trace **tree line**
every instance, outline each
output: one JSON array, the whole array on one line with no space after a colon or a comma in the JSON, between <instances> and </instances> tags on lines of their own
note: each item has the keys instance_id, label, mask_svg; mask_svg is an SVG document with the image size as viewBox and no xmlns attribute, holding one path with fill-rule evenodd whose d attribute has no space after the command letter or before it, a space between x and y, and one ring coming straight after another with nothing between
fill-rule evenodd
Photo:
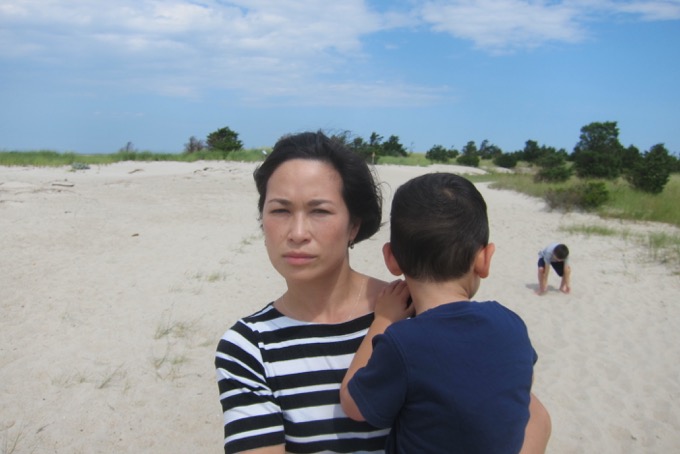
<instances>
[{"instance_id":1,"label":"tree line","mask_svg":"<svg viewBox=\"0 0 680 454\"><path fill-rule=\"evenodd\" d=\"M660 143L643 152L633 145L625 147L619 142L619 129L616 121L590 123L581 128L579 140L570 154L566 150L538 144L535 140L527 140L523 149L510 152L505 152L497 146L484 139L478 147L475 141L469 141L459 150L453 147L447 148L441 145L434 145L424 155L432 163L454 163L467 166L478 167L481 160L492 160L496 166L513 169L521 160L537 167L534 177L536 181L553 182L565 182L574 174L580 179L598 179L613 180L623 176L635 189L655 194L662 192L672 172L680 172L680 161ZM367 140L346 131L330 135L333 139L338 140L373 164L377 164L381 158L387 156L406 157L410 154L395 134L386 138L373 131ZM204 150L219 151L226 158L230 152L243 149L243 145L236 132L226 126L209 134L204 142L192 136L185 145L184 153L194 153Z\"/></svg>"}]
</instances>

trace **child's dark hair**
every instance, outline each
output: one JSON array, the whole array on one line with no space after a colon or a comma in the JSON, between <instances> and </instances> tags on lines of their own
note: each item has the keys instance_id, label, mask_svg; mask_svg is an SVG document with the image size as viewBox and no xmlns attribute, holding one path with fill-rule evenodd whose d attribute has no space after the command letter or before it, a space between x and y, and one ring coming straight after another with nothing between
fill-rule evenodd
<instances>
[{"instance_id":1,"label":"child's dark hair","mask_svg":"<svg viewBox=\"0 0 680 454\"><path fill-rule=\"evenodd\" d=\"M480 249L488 244L489 231L486 204L480 193L470 181L458 175L447 173L430 173L415 178L400 186L394 196L391 211L391 230L390 241L394 256L404 274L415 279L439 282L461 277L470 270L476 255Z\"/></svg>"},{"instance_id":2,"label":"child's dark hair","mask_svg":"<svg viewBox=\"0 0 680 454\"><path fill-rule=\"evenodd\" d=\"M562 244L558 244L554 249L553 251L553 255L559 260L565 260L569 255L569 250L566 245Z\"/></svg>"},{"instance_id":3,"label":"child's dark hair","mask_svg":"<svg viewBox=\"0 0 680 454\"><path fill-rule=\"evenodd\" d=\"M271 176L280 165L287 161L295 159L301 159L321 161L330 164L340 175L342 182L342 196L353 221L361 224L353 243L357 243L372 236L379 230L382 218L382 197L380 189L376 183L372 172L363 158L345 146L343 142L334 138L329 138L321 132L306 132L284 136L278 140L272 151L265 160L254 172L254 178L259 195L258 208L261 218L266 197L267 184Z\"/></svg>"}]
</instances>

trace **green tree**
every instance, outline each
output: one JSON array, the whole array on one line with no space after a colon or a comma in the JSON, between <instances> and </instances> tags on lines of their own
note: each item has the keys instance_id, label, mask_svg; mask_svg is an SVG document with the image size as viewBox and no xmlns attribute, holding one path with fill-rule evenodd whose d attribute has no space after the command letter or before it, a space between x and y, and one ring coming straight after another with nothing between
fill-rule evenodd
<instances>
[{"instance_id":1,"label":"green tree","mask_svg":"<svg viewBox=\"0 0 680 454\"><path fill-rule=\"evenodd\" d=\"M678 154L672 154L670 155L671 161L671 173L675 173L680 172L680 160L677 155Z\"/></svg>"},{"instance_id":2,"label":"green tree","mask_svg":"<svg viewBox=\"0 0 680 454\"><path fill-rule=\"evenodd\" d=\"M545 149L539 146L537 142L532 140L526 140L524 149L521 152L521 159L527 162L531 163L535 162L541 158L545 153Z\"/></svg>"},{"instance_id":3,"label":"green tree","mask_svg":"<svg viewBox=\"0 0 680 454\"><path fill-rule=\"evenodd\" d=\"M372 132L369 138L369 145L372 147L380 147L381 144L383 140L383 136L382 136L375 132Z\"/></svg>"},{"instance_id":4,"label":"green tree","mask_svg":"<svg viewBox=\"0 0 680 454\"><path fill-rule=\"evenodd\" d=\"M458 155L458 151L454 149L447 149L440 145L435 145L427 151L425 157L429 160L433 162L438 162L447 163Z\"/></svg>"},{"instance_id":5,"label":"green tree","mask_svg":"<svg viewBox=\"0 0 680 454\"><path fill-rule=\"evenodd\" d=\"M478 152L481 159L493 159L497 156L501 155L503 153L501 149L497 146L493 144L490 144L488 140L483 140L481 144Z\"/></svg>"},{"instance_id":6,"label":"green tree","mask_svg":"<svg viewBox=\"0 0 680 454\"><path fill-rule=\"evenodd\" d=\"M349 145L350 149L351 149L364 158L367 162L376 163L376 159L373 148L361 137L355 137Z\"/></svg>"},{"instance_id":7,"label":"green tree","mask_svg":"<svg viewBox=\"0 0 680 454\"><path fill-rule=\"evenodd\" d=\"M223 127L211 133L207 136L206 143L210 149L223 151L226 156L230 151L239 150L243 148L242 142L238 138L238 133L235 132L228 127Z\"/></svg>"},{"instance_id":8,"label":"green tree","mask_svg":"<svg viewBox=\"0 0 680 454\"><path fill-rule=\"evenodd\" d=\"M408 153L404 147L399 141L399 137L395 135L391 135L386 142L383 143L381 147L382 155L387 156L400 156L404 157L408 156Z\"/></svg>"},{"instance_id":9,"label":"green tree","mask_svg":"<svg viewBox=\"0 0 680 454\"><path fill-rule=\"evenodd\" d=\"M664 145L660 143L651 147L649 151L639 158L626 175L626 178L635 189L654 194L657 194L662 192L670 177L673 160Z\"/></svg>"},{"instance_id":10,"label":"green tree","mask_svg":"<svg viewBox=\"0 0 680 454\"><path fill-rule=\"evenodd\" d=\"M461 151L461 155L457 158L457 163L461 165L474 167L478 167L480 159L479 157L478 150L474 141L469 141L463 148Z\"/></svg>"},{"instance_id":11,"label":"green tree","mask_svg":"<svg viewBox=\"0 0 680 454\"><path fill-rule=\"evenodd\" d=\"M641 155L640 151L634 145L630 145L629 147L624 149L621 156L622 160L622 171L625 172L633 169L633 168L637 163Z\"/></svg>"},{"instance_id":12,"label":"green tree","mask_svg":"<svg viewBox=\"0 0 680 454\"><path fill-rule=\"evenodd\" d=\"M372 148L362 137L353 135L350 131L346 130L340 133L330 136L330 138L339 141L348 148L363 157L366 161L375 163Z\"/></svg>"},{"instance_id":13,"label":"green tree","mask_svg":"<svg viewBox=\"0 0 680 454\"><path fill-rule=\"evenodd\" d=\"M622 162L624 148L618 140L619 131L616 122L594 122L581 128L580 140L575 147L572 154L575 169L578 176L584 178L597 178L616 179L622 172Z\"/></svg>"},{"instance_id":14,"label":"green tree","mask_svg":"<svg viewBox=\"0 0 680 454\"><path fill-rule=\"evenodd\" d=\"M372 132L369 138L368 146L366 150L367 153L370 157L369 162L375 164L378 162L379 158L382 153L382 147L381 145L384 137L375 132Z\"/></svg>"}]
</instances>

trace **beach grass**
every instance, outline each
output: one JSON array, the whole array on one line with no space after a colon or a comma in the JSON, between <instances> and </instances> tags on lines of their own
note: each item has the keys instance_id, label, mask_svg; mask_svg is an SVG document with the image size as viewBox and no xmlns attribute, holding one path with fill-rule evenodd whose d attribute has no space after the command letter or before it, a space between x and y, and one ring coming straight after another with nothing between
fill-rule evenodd
<instances>
[{"instance_id":1,"label":"beach grass","mask_svg":"<svg viewBox=\"0 0 680 454\"><path fill-rule=\"evenodd\" d=\"M604 218L610 218L639 221L660 222L680 227L680 210L677 202L680 198L680 174L673 174L661 194L650 194L635 190L629 186L625 180L604 181L606 189L609 193L609 200L592 212ZM534 183L532 174L506 174L498 173L472 179L482 181L492 181L491 187L501 189L509 189L543 199L549 190L567 188L581 183L579 179L573 178L566 182L557 184L541 183Z\"/></svg>"},{"instance_id":2,"label":"beach grass","mask_svg":"<svg viewBox=\"0 0 680 454\"><path fill-rule=\"evenodd\" d=\"M206 150L193 153L156 153L148 151L128 151L122 150L116 153L106 154L80 154L69 152L64 153L48 150L26 151L0 151L0 166L26 166L49 167L72 166L76 168L82 165L104 165L127 161L138 161L149 162L168 161L191 162L203 160L227 160L247 162L253 162L262 160L262 149L253 149L233 151L227 154L220 151Z\"/></svg>"},{"instance_id":3,"label":"beach grass","mask_svg":"<svg viewBox=\"0 0 680 454\"><path fill-rule=\"evenodd\" d=\"M597 236L617 236L622 232L609 227L597 225L568 225L560 228L560 230L573 234L582 234L586 236L596 235Z\"/></svg>"}]
</instances>

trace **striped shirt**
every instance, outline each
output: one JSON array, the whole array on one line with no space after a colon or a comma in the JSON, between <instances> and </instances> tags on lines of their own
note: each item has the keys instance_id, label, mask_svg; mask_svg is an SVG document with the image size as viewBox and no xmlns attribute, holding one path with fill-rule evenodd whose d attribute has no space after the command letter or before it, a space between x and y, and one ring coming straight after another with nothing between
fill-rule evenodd
<instances>
[{"instance_id":1,"label":"striped shirt","mask_svg":"<svg viewBox=\"0 0 680 454\"><path fill-rule=\"evenodd\" d=\"M239 321L224 334L218 345L215 362L221 403L224 414L225 453L237 452L285 443L287 453L383 453L388 429L377 429L364 422L353 421L344 414L339 401L339 389L349 364L373 320L373 313L341 324L317 324L298 321L282 315L271 303L260 311Z\"/></svg>"}]
</instances>

